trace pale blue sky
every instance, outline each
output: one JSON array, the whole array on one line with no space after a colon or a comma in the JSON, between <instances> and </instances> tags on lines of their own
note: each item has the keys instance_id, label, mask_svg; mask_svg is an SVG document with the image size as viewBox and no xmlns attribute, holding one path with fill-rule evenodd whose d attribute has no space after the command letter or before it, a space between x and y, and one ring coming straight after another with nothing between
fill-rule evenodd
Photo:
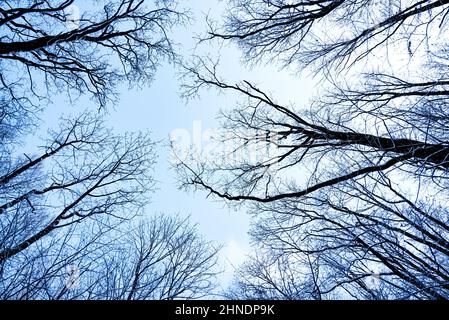
<instances>
[{"instance_id":1,"label":"pale blue sky","mask_svg":"<svg viewBox=\"0 0 449 320\"><path fill-rule=\"evenodd\" d=\"M150 87L129 90L126 86L121 87L119 102L107 118L108 125L118 132L129 131L150 130L155 141L162 140L157 149L159 158L154 174L159 183L148 211L153 212L178 213L184 215L191 215L192 222L198 224L199 231L209 240L225 244L222 254L222 266L226 271L221 280L224 286L231 280L232 270L230 263L237 265L243 261L245 254L250 252L248 235L249 219L243 208L238 212L227 207L224 203L206 197L205 193L186 193L177 189L175 172L169 169L169 150L167 146L170 133L176 130L185 130L193 135L193 125L201 126L202 132L219 127L215 116L220 108L231 107L234 100L213 91L202 91L200 99L192 101L187 105L179 96L180 91L177 70L172 66L164 64L158 71L154 81ZM273 93L281 103L297 102L305 104L313 89L313 81L309 78L298 77L294 70L280 72L276 66L267 65L255 67L244 66L241 62L241 55L237 48L231 45L223 48L219 51L217 44L204 44L196 49L198 54L210 53L215 56L220 55L222 76L232 82L247 80L255 82L262 88ZM194 36L205 31L205 14L219 19L223 11L225 3L219 0L192 0L181 2L180 7L191 9L194 19L186 28L178 27L173 34L174 41L179 44L178 50L186 60L193 52L196 43ZM76 107L67 108L66 98L54 99L54 104L48 107L43 118L44 124L41 132L35 136L45 137L45 128L55 126L57 119L62 113L67 114L94 107L88 99L83 98L76 102ZM36 141L32 138L30 144Z\"/></svg>"}]
</instances>

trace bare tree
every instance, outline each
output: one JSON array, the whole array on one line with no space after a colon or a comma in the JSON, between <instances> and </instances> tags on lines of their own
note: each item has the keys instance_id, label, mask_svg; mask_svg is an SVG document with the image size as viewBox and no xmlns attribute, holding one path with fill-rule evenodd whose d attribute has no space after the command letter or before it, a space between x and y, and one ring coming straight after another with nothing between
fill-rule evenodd
<instances>
[{"instance_id":1,"label":"bare tree","mask_svg":"<svg viewBox=\"0 0 449 320\"><path fill-rule=\"evenodd\" d=\"M236 40L244 49L249 59L283 55L287 66L294 61L317 62L318 70L324 72L330 85L329 92L319 92L320 98L313 101L308 109L282 103L264 90L249 82L230 84L218 76L217 66L200 59L188 68L184 94L189 97L196 95L201 87L214 87L219 90L240 95L243 99L233 110L222 114L224 132L221 143L231 147L212 161L179 161L178 168L183 187L199 189L230 202L247 203L254 220L251 235L261 252L259 259L250 261L238 274L237 290L258 299L260 289L263 297L277 297L311 299L346 297L365 299L448 299L449 293L447 181L449 161L449 145L447 137L447 74L446 69L447 53L440 45L427 46L424 55L412 42L421 37L425 40L446 29L445 21L448 4L444 1L401 2L343 1L308 1L302 2L268 1L231 1L232 8L224 32L212 31L212 37ZM365 66L346 70L353 80L341 79L341 70L376 54L386 57L382 48L396 48L404 43L406 55L420 55L419 67L416 71L401 72L384 65L374 65L375 59ZM323 31L321 24L332 27L323 42L311 43L306 40ZM386 9L378 11L371 10L373 6Z\"/></svg>"},{"instance_id":2,"label":"bare tree","mask_svg":"<svg viewBox=\"0 0 449 320\"><path fill-rule=\"evenodd\" d=\"M408 47L411 41L421 43L428 37L429 27L445 27L448 1L410 1L406 0L380 1L364 0L360 1L332 0L307 1L265 0L248 1L244 0L230 0L223 27L210 24L209 36L204 39L217 38L235 41L242 48L248 59L280 58L286 66L294 62L299 62L300 68L313 64L321 68L331 66L344 68L364 59L381 47L386 48L406 39ZM410 47L410 52L415 49Z\"/></svg>"},{"instance_id":3,"label":"bare tree","mask_svg":"<svg viewBox=\"0 0 449 320\"><path fill-rule=\"evenodd\" d=\"M93 98L101 110L116 97L115 86L126 80L130 85L142 85L151 81L158 65L166 58L171 63L177 58L167 32L188 17L185 13L177 11L175 1L141 1L129 0L97 2L66 0L62 1L29 1L1 1L0 6L0 299L154 299L197 298L211 293L214 286L217 249L202 238L187 220L160 216L150 220L141 214L146 211L155 182L151 171L156 158L154 144L147 133L117 135L103 125L103 113L86 112L75 118L62 119L59 129L51 131L45 144L34 154L19 152L20 141L37 127L40 113L56 94L65 94L71 99L86 94ZM136 227L135 216L141 216L141 224Z\"/></svg>"},{"instance_id":4,"label":"bare tree","mask_svg":"<svg viewBox=\"0 0 449 320\"><path fill-rule=\"evenodd\" d=\"M93 242L96 238L118 223L110 220L120 220L132 218L148 201L148 193L153 187L154 183L149 170L154 162L153 144L148 135L142 134L135 136L114 136L111 131L104 128L98 117L87 114L72 120L66 120L59 130L53 132L46 146L42 147L42 154L35 156L24 155L16 158L11 153L6 165L2 167L0 182L1 195L0 214L0 263L4 281L11 274L19 273L25 263L35 267L34 259L44 259L47 254L54 257L57 262L58 251L70 250L70 234L81 236L75 228L81 223L92 224L95 220L99 229L90 236ZM17 283L12 282L13 288L18 288ZM89 244L89 237L84 237ZM89 227L83 230L88 233Z\"/></svg>"},{"instance_id":5,"label":"bare tree","mask_svg":"<svg viewBox=\"0 0 449 320\"><path fill-rule=\"evenodd\" d=\"M24 133L29 133L36 129L41 112L55 94L66 94L71 100L81 95L87 94L95 100L99 107L103 107L116 97L115 87L121 82L126 81L131 85L149 84L158 66L163 59L172 62L177 58L168 33L172 27L181 23L187 19L187 13L176 11L176 4L172 1L159 1L113 0L100 3L93 1L77 1L73 0L47 1L28 0L19 2L15 1L1 1L0 7L0 164L7 160L8 156L24 139Z\"/></svg>"},{"instance_id":6,"label":"bare tree","mask_svg":"<svg viewBox=\"0 0 449 320\"><path fill-rule=\"evenodd\" d=\"M74 120L69 120L60 130L53 133L52 138L39 156L31 157L25 155L20 159L11 158L9 166L3 167L0 182L2 192L1 217L12 227L11 234L6 232L1 241L0 261L6 260L21 252L53 231L82 221L87 218L102 214L113 214L117 210L133 211L132 207L143 206L147 200L145 195L154 186L148 170L154 162L153 145L146 134L135 137L115 137L107 130L103 128L101 122L95 117L84 115ZM3 231L9 231L6 226Z\"/></svg>"},{"instance_id":7,"label":"bare tree","mask_svg":"<svg viewBox=\"0 0 449 320\"><path fill-rule=\"evenodd\" d=\"M43 99L48 98L48 93L65 91L69 94L90 93L102 107L114 96L114 88L119 81L127 80L132 84L148 82L152 79L156 68L164 57L173 62L175 55L172 44L167 34L170 28L184 20L186 15L176 10L174 1L154 1L150 8L144 1L128 0L108 1L103 5L93 2L81 2L73 0L55 1L40 1L30 0L19 3L15 1L2 1L0 8L0 29L1 91L3 96L18 103L30 102L30 95Z\"/></svg>"},{"instance_id":8,"label":"bare tree","mask_svg":"<svg viewBox=\"0 0 449 320\"><path fill-rule=\"evenodd\" d=\"M150 174L155 157L153 144L147 135L131 136L115 136L95 117L84 115L74 120L68 120L60 130L53 133L51 142L43 148L43 154L35 157L24 155L23 159L12 159L9 167L2 167L0 215L0 296L4 299L156 299L197 298L210 294L214 286L216 271L215 267L218 248L202 239L187 220L160 216L135 227L132 219L144 209L155 183Z\"/></svg>"},{"instance_id":9,"label":"bare tree","mask_svg":"<svg viewBox=\"0 0 449 320\"><path fill-rule=\"evenodd\" d=\"M121 241L114 246L107 248L108 252L99 262L99 273L91 272L85 277L87 284L91 282L96 285L85 285L84 288L91 287L92 291L86 292L86 297L100 299L149 300L196 299L211 295L216 284L216 266L218 249L198 235L196 228L189 223L188 219L160 215L139 224L136 228L123 237Z\"/></svg>"},{"instance_id":10,"label":"bare tree","mask_svg":"<svg viewBox=\"0 0 449 320\"><path fill-rule=\"evenodd\" d=\"M144 220L135 227L133 223L125 222L107 226L96 223L85 223L81 234L76 232L76 228L71 228L43 245L9 262L5 267L0 287L2 299L32 299L71 300L75 299L104 300L153 300L196 299L209 296L215 288L217 271L215 267L218 249L198 235L197 230L185 219L163 215Z\"/></svg>"},{"instance_id":11,"label":"bare tree","mask_svg":"<svg viewBox=\"0 0 449 320\"><path fill-rule=\"evenodd\" d=\"M320 266L317 261L303 261L311 257L298 254L285 255L282 251L270 249L272 250L259 250L238 269L234 275L234 279L230 287L226 289L225 296L230 299L261 300L292 300L321 299L321 293L317 281L320 274Z\"/></svg>"}]
</instances>

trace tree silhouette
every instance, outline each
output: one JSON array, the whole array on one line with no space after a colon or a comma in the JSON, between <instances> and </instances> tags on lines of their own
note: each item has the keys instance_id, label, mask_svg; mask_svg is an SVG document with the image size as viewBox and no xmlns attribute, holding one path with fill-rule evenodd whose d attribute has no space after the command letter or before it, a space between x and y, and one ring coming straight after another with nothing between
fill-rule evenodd
<instances>
[{"instance_id":1,"label":"tree silhouette","mask_svg":"<svg viewBox=\"0 0 449 320\"><path fill-rule=\"evenodd\" d=\"M168 34L172 26L183 22L187 15L177 11L173 1L156 1L150 6L142 0L105 1L100 8L97 1L24 1L1 1L0 7L0 299L157 299L196 298L210 294L214 286L217 248L203 239L187 220L160 215L149 220L142 217L156 183L151 171L156 159L155 145L147 132L118 134L104 125L104 109L116 97L115 87L124 81L132 85L148 84L163 58L173 63L177 57ZM95 99L98 112L84 111L80 116L61 119L60 126L49 133L47 140L34 154L21 152L20 143L39 126L40 113L57 93L72 99L85 94ZM80 16L72 16L74 5L79 5Z\"/></svg>"},{"instance_id":2,"label":"tree silhouette","mask_svg":"<svg viewBox=\"0 0 449 320\"><path fill-rule=\"evenodd\" d=\"M279 58L285 67L303 67L313 64L315 72L326 77L329 89L320 91L320 97L313 100L309 108L281 103L265 90L247 81L232 85L218 75L218 66L198 57L186 68L185 97L196 96L203 87L236 94L243 98L237 107L222 114L224 133L221 142L233 147L211 161L179 161L177 166L182 187L199 189L231 203L247 203L254 220L251 236L261 252L257 259L250 260L237 274L237 286L233 291L264 298L314 299L344 297L363 299L448 299L448 214L446 202L449 147L447 136L447 85L445 40L431 44L430 38L446 29L447 1L288 1L268 1L230 1L229 13L223 27L211 27L207 40L217 39L235 41L243 50L248 61ZM381 61L389 58L388 51L397 50L396 56L409 58L409 69L405 72ZM423 39L423 48L413 44ZM369 285L374 276L378 281Z\"/></svg>"},{"instance_id":3,"label":"tree silhouette","mask_svg":"<svg viewBox=\"0 0 449 320\"><path fill-rule=\"evenodd\" d=\"M13 1L3 1L0 10L0 29L2 35L0 39L1 79L3 96L21 104L28 102L30 98L28 92L42 99L48 97L48 92L65 91L69 94L89 93L102 107L113 98L114 88L120 81L128 81L132 84L140 84L151 80L157 67L162 59L166 58L171 61L176 56L170 39L167 34L170 28L186 19L186 14L176 11L173 1L155 2L152 8L145 5L144 1L127 0L109 1L100 7L93 2L81 3L74 0L54 1L37 1L29 0L19 5ZM69 9L78 5L79 17L71 16Z\"/></svg>"}]
</instances>

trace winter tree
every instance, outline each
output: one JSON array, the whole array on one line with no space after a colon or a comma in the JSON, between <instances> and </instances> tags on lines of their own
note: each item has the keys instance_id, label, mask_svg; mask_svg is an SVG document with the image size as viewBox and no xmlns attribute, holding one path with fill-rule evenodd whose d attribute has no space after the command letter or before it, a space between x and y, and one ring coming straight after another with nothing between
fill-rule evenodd
<instances>
[{"instance_id":1,"label":"winter tree","mask_svg":"<svg viewBox=\"0 0 449 320\"><path fill-rule=\"evenodd\" d=\"M234 108L222 114L223 138L234 148L210 161L178 161L178 169L183 187L199 190L233 204L247 204L253 220L251 235L259 251L239 272L230 296L247 298L312 299L346 298L367 299L447 299L449 295L449 230L447 201L449 158L447 98L448 94L447 63L447 23L448 1L297 1L275 0L251 1L231 0L223 24L210 23L210 29L203 41L230 41L241 48L248 63L279 63L283 69L312 71L327 82L307 106L285 104L286 97L274 97L273 90L245 81L235 84L220 78L218 65L200 57L186 67L185 96L197 96L202 88L212 88L242 97Z\"/></svg>"},{"instance_id":2,"label":"winter tree","mask_svg":"<svg viewBox=\"0 0 449 320\"><path fill-rule=\"evenodd\" d=\"M188 220L161 216L150 219L142 217L156 183L151 171L156 158L155 145L148 133L117 134L103 122L104 110L117 98L116 86L121 83L137 86L148 84L163 59L173 63L177 58L169 36L172 27L183 23L188 15L178 10L174 1L72 1L28 1L1 1L0 6L0 299L155 299L198 298L210 293L214 285L216 255L218 248L203 239ZM35 153L23 152L20 144L41 125L40 114L56 95L64 95L72 101L86 94L96 102L96 110L87 111L76 117L62 119L58 128L54 128Z\"/></svg>"}]
</instances>

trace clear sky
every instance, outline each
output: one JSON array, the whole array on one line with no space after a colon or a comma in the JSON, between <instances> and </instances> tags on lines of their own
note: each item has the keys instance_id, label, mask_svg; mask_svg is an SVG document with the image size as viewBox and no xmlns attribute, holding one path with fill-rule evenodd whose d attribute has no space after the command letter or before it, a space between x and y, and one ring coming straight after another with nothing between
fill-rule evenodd
<instances>
[{"instance_id":1,"label":"clear sky","mask_svg":"<svg viewBox=\"0 0 449 320\"><path fill-rule=\"evenodd\" d=\"M178 190L175 172L170 170L169 159L170 150L168 144L170 134L174 132L185 132L198 142L200 136L202 147L207 147L206 133L218 127L216 117L220 108L229 107L236 101L214 91L203 91L200 98L187 104L179 96L180 91L177 71L173 66L165 64L158 70L152 86L129 90L127 86L120 87L120 100L107 118L108 125L118 132L128 131L151 130L154 141L161 141L157 149L159 158L154 175L159 182L151 204L147 210L151 212L178 213L182 215L190 215L192 222L198 224L199 231L208 239L225 245L222 252L221 265L225 272L222 278L222 283L225 287L232 275L232 265L236 266L244 260L246 254L251 251L248 237L249 219L242 207L239 212L229 208L223 203L211 198L206 198L207 194L201 192L194 194ZM193 54L209 53L215 56L220 56L221 66L219 70L224 78L232 82L250 80L266 91L273 93L280 102L288 104L292 102L305 104L313 89L313 81L310 77L298 76L295 70L279 71L276 66L264 65L253 67L242 64L241 55L237 48L231 45L220 49L216 44L206 44L196 47L195 35L204 33L206 29L205 18L206 14L219 20L226 2L218 0L191 0L179 2L181 7L190 9L194 20L185 27L178 27L172 36L179 45L178 50L186 60ZM66 98L54 99L54 104L48 107L43 118L44 124L40 136L45 137L46 128L55 126L60 115L69 113L76 114L78 109L95 108L88 99L83 98L76 102L76 106L68 108Z\"/></svg>"}]
</instances>

